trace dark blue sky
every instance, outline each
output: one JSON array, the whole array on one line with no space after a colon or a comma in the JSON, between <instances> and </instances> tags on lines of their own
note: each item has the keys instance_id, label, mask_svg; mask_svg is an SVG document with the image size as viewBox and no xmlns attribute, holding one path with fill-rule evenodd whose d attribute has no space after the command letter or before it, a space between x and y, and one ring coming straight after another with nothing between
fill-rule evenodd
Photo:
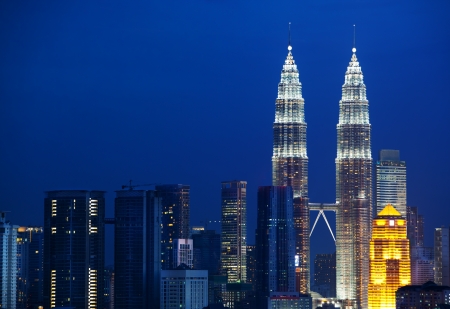
<instances>
[{"instance_id":1,"label":"dark blue sky","mask_svg":"<svg viewBox=\"0 0 450 309\"><path fill-rule=\"evenodd\" d=\"M108 191L107 214L113 216L113 193L132 178L135 183L185 183L191 185L191 223L220 218L220 181L237 179L248 180L248 213L249 243L253 243L256 220L256 186L271 184L272 127L275 100L283 62L287 54L287 24L292 21L293 54L300 71L308 128L309 184L311 202L333 202L335 198L336 125L338 121L338 107L345 71L351 56L353 24L357 25L357 55L363 70L369 103L372 128L372 154L375 161L381 148L399 149L408 167L408 205L417 206L425 216L428 245L432 245L432 228L450 223L449 183L450 167L449 89L450 81L450 2L446 0L306 0L298 1L212 0L204 1L0 1L0 56L1 208L12 211L9 217L14 224L43 225L43 191L59 189L98 189ZM312 239L313 253L334 251L332 240L322 220Z\"/></svg>"}]
</instances>

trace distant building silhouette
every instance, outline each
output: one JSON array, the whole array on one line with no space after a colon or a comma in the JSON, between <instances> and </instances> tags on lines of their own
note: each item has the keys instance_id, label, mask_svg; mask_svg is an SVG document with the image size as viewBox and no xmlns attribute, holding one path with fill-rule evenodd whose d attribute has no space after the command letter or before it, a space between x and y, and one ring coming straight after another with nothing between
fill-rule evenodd
<instances>
[{"instance_id":1,"label":"distant building silhouette","mask_svg":"<svg viewBox=\"0 0 450 309\"><path fill-rule=\"evenodd\" d=\"M429 281L421 285L409 285L401 287L396 291L396 309L425 308L448 308L444 305L450 305L450 287L446 286L438 285L431 281Z\"/></svg>"},{"instance_id":2,"label":"distant building silhouette","mask_svg":"<svg viewBox=\"0 0 450 309\"><path fill-rule=\"evenodd\" d=\"M240 282L246 282L246 262L247 228L246 215L247 211L246 198L246 193L247 181L224 181L221 185L222 210L221 251L221 273L227 276L229 283Z\"/></svg>"},{"instance_id":3,"label":"distant building silhouette","mask_svg":"<svg viewBox=\"0 0 450 309\"><path fill-rule=\"evenodd\" d=\"M316 254L314 261L314 285L312 288L312 290L327 298L336 298L336 254L334 253L332 254Z\"/></svg>"},{"instance_id":4,"label":"distant building silhouette","mask_svg":"<svg viewBox=\"0 0 450 309\"><path fill-rule=\"evenodd\" d=\"M105 236L104 232L105 196L105 191L65 190L58 191L47 191L44 203L44 308L63 307L88 308L103 308L104 244Z\"/></svg>"},{"instance_id":5,"label":"distant building silhouette","mask_svg":"<svg viewBox=\"0 0 450 309\"><path fill-rule=\"evenodd\" d=\"M443 285L447 286L450 285L450 228L442 226L441 228L436 228L434 234L434 282L438 285Z\"/></svg>"},{"instance_id":6,"label":"distant building silhouette","mask_svg":"<svg viewBox=\"0 0 450 309\"><path fill-rule=\"evenodd\" d=\"M164 185L156 185L154 190L158 191L158 196L161 197L162 214L161 221L162 228L161 241L162 269L172 269L174 264L173 257L173 239L188 239L190 236L190 186L181 184L166 184Z\"/></svg>"},{"instance_id":7,"label":"distant building silhouette","mask_svg":"<svg viewBox=\"0 0 450 309\"><path fill-rule=\"evenodd\" d=\"M17 261L18 265L17 286L17 309L39 308L37 306L43 306L43 227L21 227L18 228L17 243Z\"/></svg>"},{"instance_id":8,"label":"distant building silhouette","mask_svg":"<svg viewBox=\"0 0 450 309\"><path fill-rule=\"evenodd\" d=\"M8 221L6 219L6 212L0 210L0 257L1 261L0 266L0 308L9 308L16 309L17 276L18 271L17 258L17 231L20 226L13 225Z\"/></svg>"},{"instance_id":9,"label":"distant building silhouette","mask_svg":"<svg viewBox=\"0 0 450 309\"><path fill-rule=\"evenodd\" d=\"M116 192L115 205L115 213L114 286L114 307L122 309L151 308L158 308L160 300L161 244L161 200L155 190L120 190Z\"/></svg>"},{"instance_id":10,"label":"distant building silhouette","mask_svg":"<svg viewBox=\"0 0 450 309\"><path fill-rule=\"evenodd\" d=\"M213 230L202 230L192 235L194 254L193 268L200 270L208 270L209 275L219 275L220 258L221 250L220 235Z\"/></svg>"},{"instance_id":11,"label":"distant building silhouette","mask_svg":"<svg viewBox=\"0 0 450 309\"><path fill-rule=\"evenodd\" d=\"M410 284L410 264L409 241L407 238L406 225L406 220L392 205L388 204L373 220L372 231L372 238L370 244L370 276L368 292L368 308L375 309L395 308L396 300L396 292L399 287Z\"/></svg>"}]
</instances>

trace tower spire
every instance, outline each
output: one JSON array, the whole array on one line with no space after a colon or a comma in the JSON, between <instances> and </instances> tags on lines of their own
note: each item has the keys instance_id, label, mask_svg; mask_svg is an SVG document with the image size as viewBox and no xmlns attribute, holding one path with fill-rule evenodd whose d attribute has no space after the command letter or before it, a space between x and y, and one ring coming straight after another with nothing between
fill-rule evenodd
<instances>
[{"instance_id":1,"label":"tower spire","mask_svg":"<svg viewBox=\"0 0 450 309\"><path fill-rule=\"evenodd\" d=\"M353 28L354 28L353 39L353 45L352 52L355 53L356 51L356 26L354 23Z\"/></svg>"},{"instance_id":2,"label":"tower spire","mask_svg":"<svg viewBox=\"0 0 450 309\"><path fill-rule=\"evenodd\" d=\"M289 22L288 29L288 49L289 51L292 50L291 41L291 33L290 29L291 25L291 22Z\"/></svg>"}]
</instances>

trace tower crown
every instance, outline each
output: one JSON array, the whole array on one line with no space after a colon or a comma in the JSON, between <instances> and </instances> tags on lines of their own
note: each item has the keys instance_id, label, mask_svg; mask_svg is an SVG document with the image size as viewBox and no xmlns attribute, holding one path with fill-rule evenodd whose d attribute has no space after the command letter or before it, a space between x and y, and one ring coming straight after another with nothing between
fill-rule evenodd
<instances>
[{"instance_id":1,"label":"tower crown","mask_svg":"<svg viewBox=\"0 0 450 309\"><path fill-rule=\"evenodd\" d=\"M395 207L390 204L387 204L383 210L379 212L377 216L380 217L401 217L401 215L395 208Z\"/></svg>"}]
</instances>

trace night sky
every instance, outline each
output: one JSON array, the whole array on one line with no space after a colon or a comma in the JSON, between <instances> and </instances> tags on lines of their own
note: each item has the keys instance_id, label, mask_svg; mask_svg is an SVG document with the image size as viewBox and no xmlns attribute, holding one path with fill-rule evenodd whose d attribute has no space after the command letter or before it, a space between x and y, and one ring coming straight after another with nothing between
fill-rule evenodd
<instances>
[{"instance_id":1,"label":"night sky","mask_svg":"<svg viewBox=\"0 0 450 309\"><path fill-rule=\"evenodd\" d=\"M425 219L426 245L432 245L433 228L450 224L449 180L450 170L450 124L450 0L311 0L279 1L194 0L187 1L0 1L0 63L1 209L12 211L8 216L14 225L43 225L43 191L65 189L107 190L107 216L112 218L114 211L114 192L131 179L135 184L180 183L191 185L191 225L200 225L201 221L220 219L220 181L236 179L248 181L248 243L253 244L256 225L256 195L258 185L271 185L272 128L277 90L282 66L287 54L288 23L292 21L291 34L292 51L300 72L308 129L309 185L311 202L335 202L336 125L344 75L352 54L353 24L356 24L356 48L367 88L372 129L372 155L375 162L380 149L399 149L401 158L407 162L409 206L418 206ZM322 219L312 237L312 254L334 252L334 244ZM311 225L317 214L311 214Z\"/></svg>"}]
</instances>

